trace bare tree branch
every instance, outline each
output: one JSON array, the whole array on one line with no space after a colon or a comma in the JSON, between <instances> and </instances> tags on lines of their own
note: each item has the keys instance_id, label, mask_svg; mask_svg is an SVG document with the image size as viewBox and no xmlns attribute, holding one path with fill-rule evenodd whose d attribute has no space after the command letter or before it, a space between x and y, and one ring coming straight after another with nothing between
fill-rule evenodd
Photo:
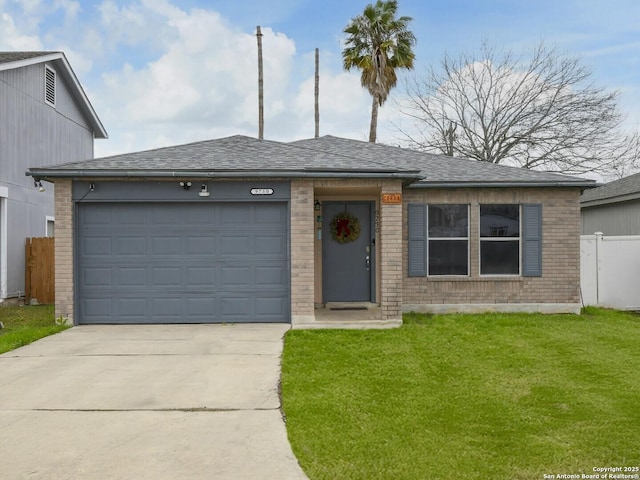
<instances>
[{"instance_id":1,"label":"bare tree branch","mask_svg":"<svg viewBox=\"0 0 640 480\"><path fill-rule=\"evenodd\" d=\"M503 163L529 168L573 174L592 172L618 176L640 167L640 137L638 133L626 134L621 129L623 118L617 106L618 94L595 86L591 81L591 72L576 59L562 55L542 42L527 56L517 56L510 52L501 52L484 42L478 56L463 54L455 58L445 54L439 70L430 69L424 78L415 77L406 84L407 101L399 108L415 125L411 132L405 128L399 129L410 147L494 163Z\"/></svg>"}]
</instances>

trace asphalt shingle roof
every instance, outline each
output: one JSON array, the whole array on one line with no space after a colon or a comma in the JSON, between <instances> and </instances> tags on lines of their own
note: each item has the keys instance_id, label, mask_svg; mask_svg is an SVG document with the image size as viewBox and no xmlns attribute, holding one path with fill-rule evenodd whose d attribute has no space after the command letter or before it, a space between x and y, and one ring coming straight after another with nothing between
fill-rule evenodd
<instances>
[{"instance_id":1,"label":"asphalt shingle roof","mask_svg":"<svg viewBox=\"0 0 640 480\"><path fill-rule=\"evenodd\" d=\"M637 173L612 182L599 187L585 191L581 198L582 205L589 204L595 204L610 203L637 198L640 198L640 173Z\"/></svg>"},{"instance_id":2,"label":"asphalt shingle roof","mask_svg":"<svg viewBox=\"0 0 640 480\"><path fill-rule=\"evenodd\" d=\"M60 52L42 51L24 51L20 52L0 52L0 64L4 63L8 63L20 61L29 59L37 57L45 56L49 55L53 53L58 53Z\"/></svg>"},{"instance_id":3,"label":"asphalt shingle roof","mask_svg":"<svg viewBox=\"0 0 640 480\"><path fill-rule=\"evenodd\" d=\"M552 173L542 172L460 158L425 153L409 149L384 145L329 136L325 136L320 138L297 141L291 144L304 146L324 151L337 152L359 158L381 159L397 167L420 171L422 179L415 186L423 186L449 184L475 184L534 183L539 184L548 183L552 184L565 183L586 183L585 179Z\"/></svg>"},{"instance_id":4,"label":"asphalt shingle roof","mask_svg":"<svg viewBox=\"0 0 640 480\"><path fill-rule=\"evenodd\" d=\"M259 139L239 135L230 137L76 162L38 169L31 169L31 175L39 177L116 176L146 177L161 176L236 176L369 176L402 178L417 186L524 186L589 186L594 182L580 178L484 163L476 161L422 153L412 150L331 136L285 143Z\"/></svg>"}]
</instances>

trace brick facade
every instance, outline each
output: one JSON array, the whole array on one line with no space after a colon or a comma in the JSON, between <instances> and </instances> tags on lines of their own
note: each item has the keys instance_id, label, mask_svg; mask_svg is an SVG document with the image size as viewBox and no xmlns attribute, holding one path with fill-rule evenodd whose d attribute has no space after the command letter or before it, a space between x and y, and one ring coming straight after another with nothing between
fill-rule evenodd
<instances>
[{"instance_id":1,"label":"brick facade","mask_svg":"<svg viewBox=\"0 0 640 480\"><path fill-rule=\"evenodd\" d=\"M74 323L74 300L73 241L73 221L72 180L57 179L55 183L55 249L55 317L64 319L69 325Z\"/></svg>"},{"instance_id":2,"label":"brick facade","mask_svg":"<svg viewBox=\"0 0 640 480\"><path fill-rule=\"evenodd\" d=\"M579 243L580 225L579 190L575 188L516 188L404 189L400 180L350 179L291 179L290 221L291 320L294 327L317 324L315 307L322 303L321 241L317 237L315 200L362 200L374 202L376 213L376 299L379 306L380 321L400 321L403 310L431 311L522 310L549 311L576 311L579 307L580 248ZM479 276L479 205L484 203L541 203L543 220L542 277L503 277ZM469 204L469 277L409 277L407 269L407 206L411 203L439 204L448 203ZM62 317L71 324L74 320L73 219L72 180L57 179L55 191L56 241L55 245L56 318ZM403 205L381 204L382 194L402 194Z\"/></svg>"},{"instance_id":3,"label":"brick facade","mask_svg":"<svg viewBox=\"0 0 640 480\"><path fill-rule=\"evenodd\" d=\"M574 312L580 309L579 281L580 277L580 227L579 188L551 188L491 189L463 188L457 189L408 189L404 191L403 244L406 253L408 236L407 217L407 204L412 203L442 204L453 203L470 205L469 230L469 277L408 277L407 254L403 255L403 301L405 311L464 311L491 310L560 311ZM519 204L530 203L542 203L542 221L542 277L502 277L480 276L479 265L479 205L491 203Z\"/></svg>"},{"instance_id":4,"label":"brick facade","mask_svg":"<svg viewBox=\"0 0 640 480\"><path fill-rule=\"evenodd\" d=\"M314 249L309 247L314 244L314 190L312 180L294 179L291 182L290 225L291 289L291 309L292 323L307 323L314 321Z\"/></svg>"}]
</instances>

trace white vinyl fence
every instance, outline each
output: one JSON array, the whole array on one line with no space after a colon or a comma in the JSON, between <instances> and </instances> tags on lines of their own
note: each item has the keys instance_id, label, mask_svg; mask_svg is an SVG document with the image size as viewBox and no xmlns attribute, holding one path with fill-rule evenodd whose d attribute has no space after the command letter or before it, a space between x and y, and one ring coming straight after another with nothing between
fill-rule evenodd
<instances>
[{"instance_id":1,"label":"white vinyl fence","mask_svg":"<svg viewBox=\"0 0 640 480\"><path fill-rule=\"evenodd\" d=\"M584 305L593 305L628 310L640 310L640 236L607 236L598 232L593 235L581 235L581 292Z\"/></svg>"}]
</instances>

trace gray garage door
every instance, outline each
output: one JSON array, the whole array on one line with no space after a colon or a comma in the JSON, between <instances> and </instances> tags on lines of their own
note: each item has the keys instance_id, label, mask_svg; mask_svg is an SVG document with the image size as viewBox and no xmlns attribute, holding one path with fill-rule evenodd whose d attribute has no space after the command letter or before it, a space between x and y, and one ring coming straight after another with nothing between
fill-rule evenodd
<instances>
[{"instance_id":1,"label":"gray garage door","mask_svg":"<svg viewBox=\"0 0 640 480\"><path fill-rule=\"evenodd\" d=\"M289 322L288 224L286 204L282 203L130 203L80 204L78 211L78 302L79 324L120 323L209 323L232 322Z\"/></svg>"}]
</instances>

